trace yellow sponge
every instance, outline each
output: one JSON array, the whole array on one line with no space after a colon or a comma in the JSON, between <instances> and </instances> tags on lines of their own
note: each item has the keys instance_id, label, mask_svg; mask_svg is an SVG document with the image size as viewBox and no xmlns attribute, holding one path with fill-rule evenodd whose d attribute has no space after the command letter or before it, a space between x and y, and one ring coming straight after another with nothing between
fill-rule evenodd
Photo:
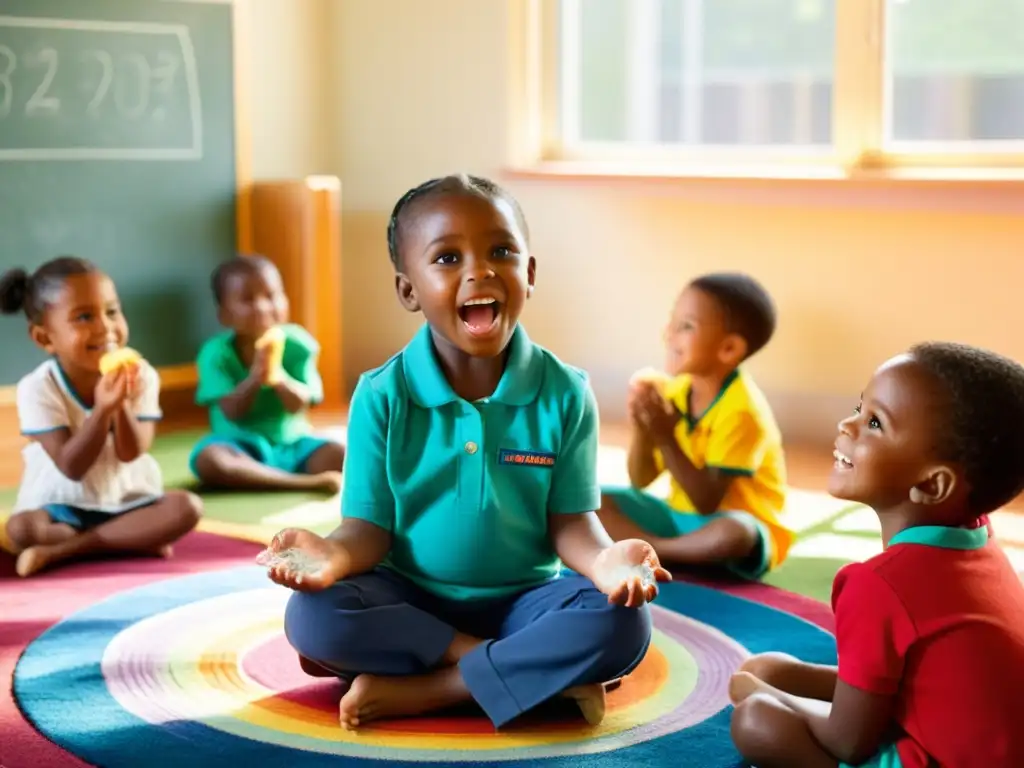
<instances>
[{"instance_id":1,"label":"yellow sponge","mask_svg":"<svg viewBox=\"0 0 1024 768\"><path fill-rule=\"evenodd\" d=\"M671 377L666 373L651 367L647 367L635 372L630 379L630 385L645 382L652 384L659 393L664 397L667 385L671 381Z\"/></svg>"},{"instance_id":2,"label":"yellow sponge","mask_svg":"<svg viewBox=\"0 0 1024 768\"><path fill-rule=\"evenodd\" d=\"M275 384L280 380L282 369L282 364L285 341L284 331L279 326L273 326L255 342L256 349L268 348L267 379L267 384Z\"/></svg>"},{"instance_id":3,"label":"yellow sponge","mask_svg":"<svg viewBox=\"0 0 1024 768\"><path fill-rule=\"evenodd\" d=\"M136 350L127 347L115 350L106 353L100 360L100 374L105 375L120 368L138 364L143 358Z\"/></svg>"}]
</instances>

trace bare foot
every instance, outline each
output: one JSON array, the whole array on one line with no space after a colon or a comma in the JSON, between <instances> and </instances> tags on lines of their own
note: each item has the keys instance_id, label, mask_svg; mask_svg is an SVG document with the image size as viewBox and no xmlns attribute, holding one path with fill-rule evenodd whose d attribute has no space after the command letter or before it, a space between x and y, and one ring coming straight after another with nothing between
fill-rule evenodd
<instances>
[{"instance_id":1,"label":"bare foot","mask_svg":"<svg viewBox=\"0 0 1024 768\"><path fill-rule=\"evenodd\" d=\"M340 492L342 485L342 473L337 471L326 471L313 476L315 481L314 488L332 496Z\"/></svg>"},{"instance_id":2,"label":"bare foot","mask_svg":"<svg viewBox=\"0 0 1024 768\"><path fill-rule=\"evenodd\" d=\"M51 562L52 556L51 547L44 545L36 545L25 549L19 554L16 560L16 573L21 577L27 577L43 569Z\"/></svg>"},{"instance_id":3,"label":"bare foot","mask_svg":"<svg viewBox=\"0 0 1024 768\"><path fill-rule=\"evenodd\" d=\"M339 705L339 721L342 729L353 730L375 719L417 715L467 701L471 699L457 667L446 667L426 675L401 677L381 677L370 675L359 675L353 681L348 691L341 699Z\"/></svg>"},{"instance_id":4,"label":"bare foot","mask_svg":"<svg viewBox=\"0 0 1024 768\"><path fill-rule=\"evenodd\" d=\"M158 558L168 559L173 556L173 546L169 544L161 545L145 552L145 554L149 554Z\"/></svg>"},{"instance_id":5,"label":"bare foot","mask_svg":"<svg viewBox=\"0 0 1024 768\"><path fill-rule=\"evenodd\" d=\"M728 691L730 699L735 706L756 692L769 688L769 686L751 673L743 671L740 671L733 674L730 679Z\"/></svg>"},{"instance_id":6,"label":"bare foot","mask_svg":"<svg viewBox=\"0 0 1024 768\"><path fill-rule=\"evenodd\" d=\"M597 726L603 721L606 710L606 690L603 684L574 686L564 691L561 696L574 700L587 723L592 726Z\"/></svg>"}]
</instances>

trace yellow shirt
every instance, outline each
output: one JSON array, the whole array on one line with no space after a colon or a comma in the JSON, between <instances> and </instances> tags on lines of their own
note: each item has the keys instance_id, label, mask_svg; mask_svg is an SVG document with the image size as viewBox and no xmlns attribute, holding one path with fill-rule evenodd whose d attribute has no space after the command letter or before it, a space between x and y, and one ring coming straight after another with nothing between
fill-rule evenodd
<instances>
[{"instance_id":1,"label":"yellow shirt","mask_svg":"<svg viewBox=\"0 0 1024 768\"><path fill-rule=\"evenodd\" d=\"M680 411L681 419L676 429L676 438L681 449L698 468L712 467L736 476L729 485L719 508L723 511L747 511L764 523L772 534L770 567L774 568L784 561L795 538L794 533L779 522L778 516L784 506L787 480L780 432L766 398L750 377L737 369L725 380L721 391L704 413L694 416L689 413L690 376L684 374L667 383L664 395ZM670 484L669 505L678 512L694 514L695 506L673 476ZM657 467L664 472L664 463L660 451L655 451Z\"/></svg>"}]
</instances>

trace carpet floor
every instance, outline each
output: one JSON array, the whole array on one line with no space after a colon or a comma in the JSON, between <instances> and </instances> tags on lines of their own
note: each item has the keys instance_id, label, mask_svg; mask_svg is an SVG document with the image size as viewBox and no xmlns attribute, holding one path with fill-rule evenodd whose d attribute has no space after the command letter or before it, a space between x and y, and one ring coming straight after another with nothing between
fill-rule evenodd
<instances>
[{"instance_id":1,"label":"carpet floor","mask_svg":"<svg viewBox=\"0 0 1024 768\"><path fill-rule=\"evenodd\" d=\"M13 576L13 558L0 553L0 735L0 765L9 768L84 766L215 766L230 760L253 766L304 766L372 763L376 766L436 765L579 766L583 758L604 768L629 768L647 763L724 768L741 764L729 741L725 681L746 655L772 649L823 662L834 661L831 614L826 603L834 573L844 562L869 557L879 550L877 522L871 512L808 490L793 489L785 518L801 535L788 561L762 584L733 583L690 574L667 586L654 607L655 641L646 659L609 698L609 716L594 730L556 706L542 711L497 734L476 711L457 711L430 718L385 721L351 735L336 726L337 684L304 676L282 634L281 617L287 592L268 582L252 559L272 533L289 524L327 532L339 522L339 499L299 493L204 494L205 516L200 530L183 539L171 560L139 559L76 564L24 581ZM186 460L195 432L161 438L154 449L170 487L191 487ZM994 520L1012 558L1020 562L1021 525L1014 515ZM603 447L599 469L603 482L622 483L622 450ZM12 501L13 491L0 491L0 508Z\"/></svg>"}]
</instances>

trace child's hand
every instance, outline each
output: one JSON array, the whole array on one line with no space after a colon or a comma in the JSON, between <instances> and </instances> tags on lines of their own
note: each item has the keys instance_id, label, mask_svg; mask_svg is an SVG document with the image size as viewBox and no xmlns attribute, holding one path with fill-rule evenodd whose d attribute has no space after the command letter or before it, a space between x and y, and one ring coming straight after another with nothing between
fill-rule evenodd
<instances>
[{"instance_id":1,"label":"child's hand","mask_svg":"<svg viewBox=\"0 0 1024 768\"><path fill-rule=\"evenodd\" d=\"M646 431L646 426L641 420L641 410L640 406L644 399L652 391L656 391L652 382L645 380L631 381L627 390L626 403L626 410L631 425L643 431Z\"/></svg>"},{"instance_id":2,"label":"child's hand","mask_svg":"<svg viewBox=\"0 0 1024 768\"><path fill-rule=\"evenodd\" d=\"M674 404L664 399L653 386L646 389L637 396L636 411L636 417L640 426L649 434L656 444L670 443L675 440L675 430L681 417Z\"/></svg>"},{"instance_id":3,"label":"child's hand","mask_svg":"<svg viewBox=\"0 0 1024 768\"><path fill-rule=\"evenodd\" d=\"M94 392L95 408L100 411L111 412L120 407L128 396L128 376L122 367L102 376L97 384Z\"/></svg>"},{"instance_id":4,"label":"child's hand","mask_svg":"<svg viewBox=\"0 0 1024 768\"><path fill-rule=\"evenodd\" d=\"M271 542L269 547L256 561L262 564L268 564L268 577L276 583L294 590L310 592L325 589L348 575L344 552L339 545L310 531L296 528L287 528L278 533Z\"/></svg>"},{"instance_id":5,"label":"child's hand","mask_svg":"<svg viewBox=\"0 0 1024 768\"><path fill-rule=\"evenodd\" d=\"M129 399L135 399L142 393L144 386L144 382L139 365L133 364L122 369L125 375L126 381L126 397Z\"/></svg>"},{"instance_id":6,"label":"child's hand","mask_svg":"<svg viewBox=\"0 0 1024 768\"><path fill-rule=\"evenodd\" d=\"M657 582L671 581L671 574L661 566L659 558L651 545L639 539L628 539L614 544L600 553L594 563L593 581L599 590L607 595L610 603L632 607L637 607L654 599L658 592Z\"/></svg>"}]
</instances>

